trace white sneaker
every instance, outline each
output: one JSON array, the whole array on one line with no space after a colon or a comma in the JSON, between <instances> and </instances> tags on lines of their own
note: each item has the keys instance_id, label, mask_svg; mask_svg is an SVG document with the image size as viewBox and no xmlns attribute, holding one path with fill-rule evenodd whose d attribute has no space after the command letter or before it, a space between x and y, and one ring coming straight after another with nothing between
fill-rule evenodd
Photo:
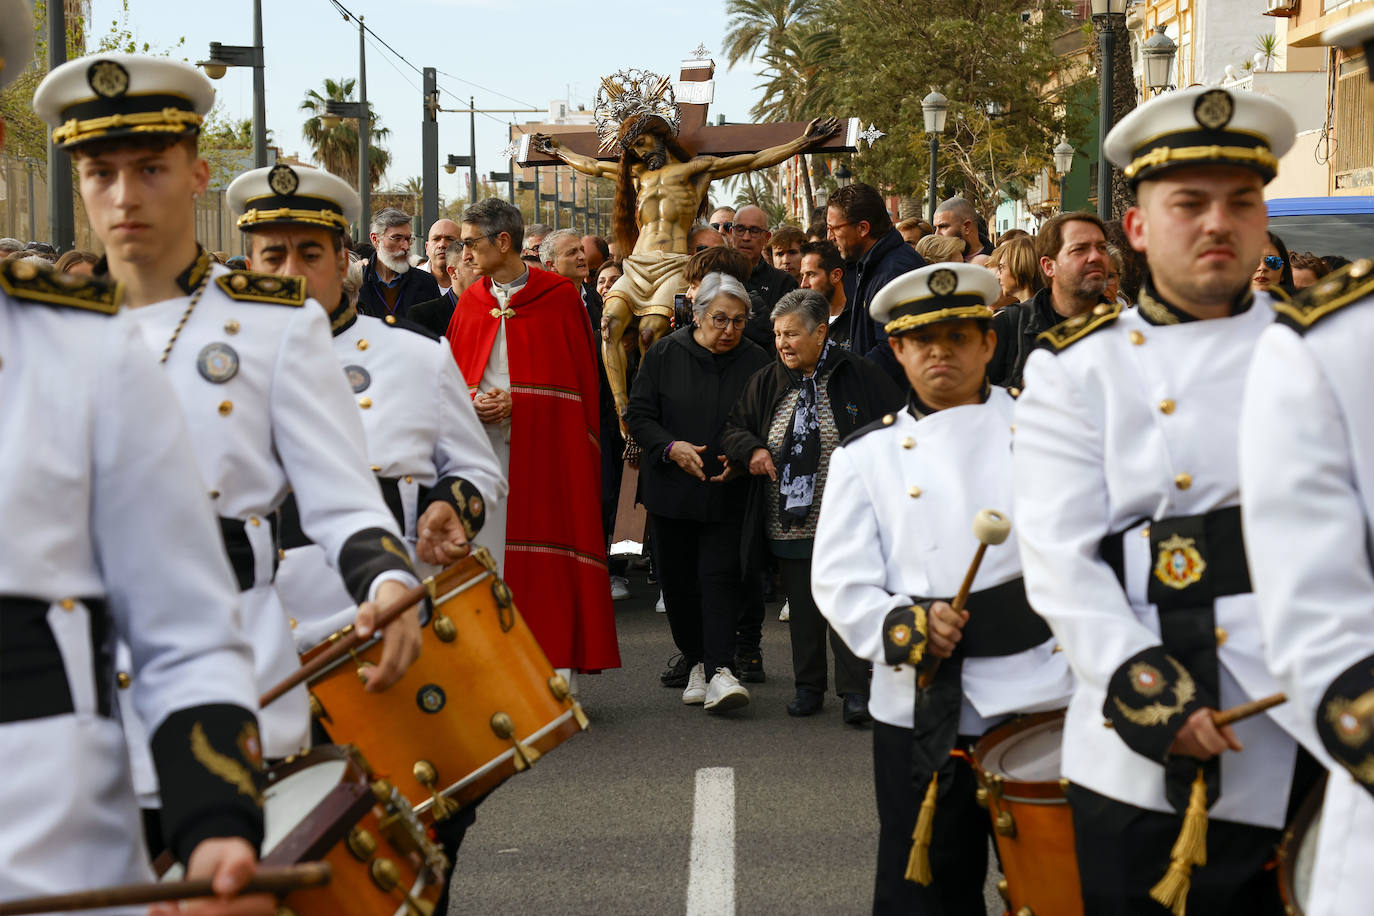
<instances>
[{"instance_id":1,"label":"white sneaker","mask_svg":"<svg viewBox=\"0 0 1374 916\"><path fill-rule=\"evenodd\" d=\"M790 602L785 602L781 609L778 617L779 621L786 622L790 621Z\"/></svg>"},{"instance_id":2,"label":"white sneaker","mask_svg":"<svg viewBox=\"0 0 1374 916\"><path fill-rule=\"evenodd\" d=\"M724 711L741 707L749 703L750 695L747 689L741 685L729 668L719 667L707 686L703 708L708 711Z\"/></svg>"},{"instance_id":3,"label":"white sneaker","mask_svg":"<svg viewBox=\"0 0 1374 916\"><path fill-rule=\"evenodd\" d=\"M682 702L686 705L698 705L703 703L707 695L707 685L703 663L698 663L690 670L688 683L682 694Z\"/></svg>"},{"instance_id":4,"label":"white sneaker","mask_svg":"<svg viewBox=\"0 0 1374 916\"><path fill-rule=\"evenodd\" d=\"M666 613L666 607L662 592L660 592L654 609L659 613Z\"/></svg>"},{"instance_id":5,"label":"white sneaker","mask_svg":"<svg viewBox=\"0 0 1374 916\"><path fill-rule=\"evenodd\" d=\"M630 598L631 594L628 584L628 579L624 577L612 575L610 578L610 584L611 596L613 600L622 600Z\"/></svg>"}]
</instances>

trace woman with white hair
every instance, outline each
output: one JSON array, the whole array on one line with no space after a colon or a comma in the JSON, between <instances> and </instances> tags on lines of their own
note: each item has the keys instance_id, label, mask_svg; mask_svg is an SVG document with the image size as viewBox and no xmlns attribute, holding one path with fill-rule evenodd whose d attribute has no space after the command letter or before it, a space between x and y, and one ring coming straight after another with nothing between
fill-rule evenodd
<instances>
[{"instance_id":1,"label":"woman with white hair","mask_svg":"<svg viewBox=\"0 0 1374 916\"><path fill-rule=\"evenodd\" d=\"M727 467L720 439L725 422L750 377L769 362L769 354L742 335L751 308L749 293L736 278L719 272L704 277L693 301L693 324L679 329L657 342L644 356L628 401L628 426L643 451L640 467L641 498L650 516L656 566L674 642L691 667L682 702L718 712L748 704L750 695L733 673L736 625L744 601L739 543L747 485L742 468Z\"/></svg>"}]
</instances>

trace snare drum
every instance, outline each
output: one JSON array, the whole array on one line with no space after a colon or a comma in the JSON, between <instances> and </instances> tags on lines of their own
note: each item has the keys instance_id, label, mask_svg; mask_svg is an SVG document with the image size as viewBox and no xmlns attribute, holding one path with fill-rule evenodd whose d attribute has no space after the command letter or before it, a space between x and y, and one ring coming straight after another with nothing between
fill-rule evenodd
<instances>
[{"instance_id":1,"label":"snare drum","mask_svg":"<svg viewBox=\"0 0 1374 916\"><path fill-rule=\"evenodd\" d=\"M351 746L325 746L271 768L265 772L263 865L286 866L323 859L331 865L331 882L323 887L300 890L286 896L279 913L293 913L297 916L431 916L449 869L443 852L427 835L408 802L391 784L373 777L361 756ZM165 855L157 863L164 879L180 879L183 870Z\"/></svg>"},{"instance_id":2,"label":"snare drum","mask_svg":"<svg viewBox=\"0 0 1374 916\"><path fill-rule=\"evenodd\" d=\"M1321 821L1322 806L1326 789L1326 779L1322 779L1301 803L1291 825L1285 832L1278 854L1278 874L1280 891L1288 916L1304 916L1310 901Z\"/></svg>"},{"instance_id":3,"label":"snare drum","mask_svg":"<svg viewBox=\"0 0 1374 916\"><path fill-rule=\"evenodd\" d=\"M973 764L980 787L978 794L980 802L986 802L993 824L1005 880L998 884L1010 913L1030 912L1063 916L1082 916L1083 911L1071 813L1064 795L1060 769L1064 714L1062 710L1019 717L987 734L973 749Z\"/></svg>"},{"instance_id":4,"label":"snare drum","mask_svg":"<svg viewBox=\"0 0 1374 916\"><path fill-rule=\"evenodd\" d=\"M494 573L489 556L481 550L435 576L431 588L435 613L424 633L421 655L396 684L380 694L365 693L356 672L380 659L381 643L376 640L310 682L312 710L333 740L353 743L363 749L373 767L412 800L424 799L414 810L425 820L442 820L455 812L459 805L476 800L588 725L586 718L563 677L557 675L513 603L509 587ZM304 654L307 661L345 633L347 628Z\"/></svg>"}]
</instances>

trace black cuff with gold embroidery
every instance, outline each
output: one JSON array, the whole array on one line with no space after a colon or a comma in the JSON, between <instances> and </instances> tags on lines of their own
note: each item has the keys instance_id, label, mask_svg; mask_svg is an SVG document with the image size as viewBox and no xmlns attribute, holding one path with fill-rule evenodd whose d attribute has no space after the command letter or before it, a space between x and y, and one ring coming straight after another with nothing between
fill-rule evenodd
<instances>
[{"instance_id":1,"label":"black cuff with gold embroidery","mask_svg":"<svg viewBox=\"0 0 1374 916\"><path fill-rule=\"evenodd\" d=\"M1116 671L1109 682L1103 712L1122 740L1134 751L1158 763L1164 763L1177 733L1196 708L1216 705L1213 698L1206 696L1190 672L1161 646L1155 646L1140 652L1126 660Z\"/></svg>"},{"instance_id":2,"label":"black cuff with gold embroidery","mask_svg":"<svg viewBox=\"0 0 1374 916\"><path fill-rule=\"evenodd\" d=\"M162 805L162 827L169 849L184 864L197 845L208 837L243 837L257 849L263 840L262 759L256 719L251 711L231 704L213 704L182 709L170 715L153 735L150 744L160 784Z\"/></svg>"},{"instance_id":3,"label":"black cuff with gold embroidery","mask_svg":"<svg viewBox=\"0 0 1374 916\"><path fill-rule=\"evenodd\" d=\"M1318 708L1316 726L1326 750L1374 795L1374 656L1369 656L1339 675L1327 689Z\"/></svg>"},{"instance_id":4,"label":"black cuff with gold embroidery","mask_svg":"<svg viewBox=\"0 0 1374 916\"><path fill-rule=\"evenodd\" d=\"M904 664L919 665L926 651L928 636L928 625L927 608L918 604L894 609L885 616L882 631L883 648L886 663L893 666Z\"/></svg>"},{"instance_id":5,"label":"black cuff with gold embroidery","mask_svg":"<svg viewBox=\"0 0 1374 916\"><path fill-rule=\"evenodd\" d=\"M449 476L441 479L420 498L419 505L419 512L422 516L424 512L433 502L442 501L449 503L454 509L463 526L466 536L470 541L482 528L485 521L485 500L476 486L465 479L455 476Z\"/></svg>"},{"instance_id":6,"label":"black cuff with gold embroidery","mask_svg":"<svg viewBox=\"0 0 1374 916\"><path fill-rule=\"evenodd\" d=\"M357 603L361 604L367 600L372 582L381 574L388 571L402 571L415 574L407 551L397 538L382 528L368 528L357 532L346 540L340 552L338 566L347 590Z\"/></svg>"}]
</instances>

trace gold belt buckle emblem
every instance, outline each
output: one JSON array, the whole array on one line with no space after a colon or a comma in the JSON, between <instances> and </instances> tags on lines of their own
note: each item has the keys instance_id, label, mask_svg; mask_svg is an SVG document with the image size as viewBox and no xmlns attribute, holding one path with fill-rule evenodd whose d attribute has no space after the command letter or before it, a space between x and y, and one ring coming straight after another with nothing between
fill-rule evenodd
<instances>
[{"instance_id":1,"label":"gold belt buckle emblem","mask_svg":"<svg viewBox=\"0 0 1374 916\"><path fill-rule=\"evenodd\" d=\"M1172 588L1182 590L1199 581L1206 569L1207 563L1194 545L1196 540L1176 535L1159 543L1159 551L1153 573L1159 581Z\"/></svg>"}]
</instances>

